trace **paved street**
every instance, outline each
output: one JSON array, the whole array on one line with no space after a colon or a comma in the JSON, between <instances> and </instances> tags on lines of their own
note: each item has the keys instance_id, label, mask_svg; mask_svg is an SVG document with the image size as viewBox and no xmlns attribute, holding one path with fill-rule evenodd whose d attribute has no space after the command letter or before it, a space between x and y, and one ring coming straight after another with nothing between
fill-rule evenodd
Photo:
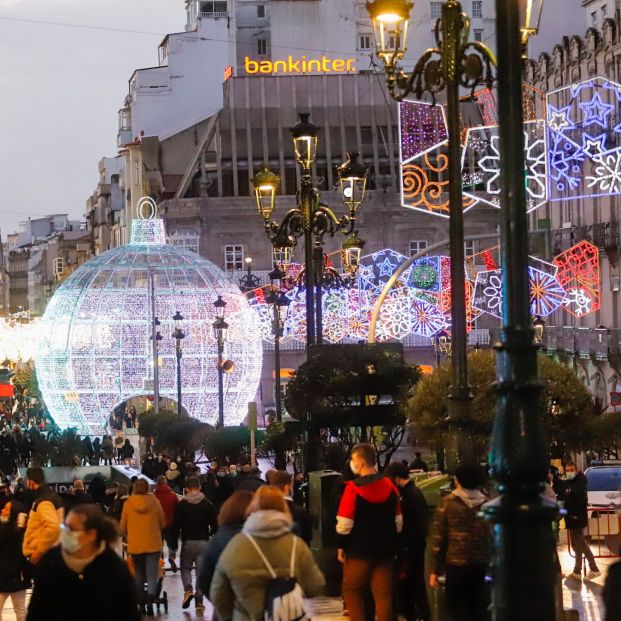
<instances>
[{"instance_id":1,"label":"paved street","mask_svg":"<svg viewBox=\"0 0 621 621\"><path fill-rule=\"evenodd\" d=\"M566 609L572 608L578 611L580 616L580 621L604 621L604 610L601 598L601 594L608 568L616 559L599 559L598 563L603 575L595 581L580 583L574 580L563 580L563 587L564 604ZM167 574L164 580L164 589L167 593L169 598L169 610L167 615L162 608L159 617L170 621L188 621L194 619L212 619L212 610L207 601L207 607L203 615L197 615L192 605L188 611L181 610L181 603L183 592L180 574ZM324 621L341 621L345 619L342 615L342 601L338 598L318 598L311 602L311 610L313 614L313 619L320 619ZM559 554L564 573L569 573L573 566L573 560L565 549L560 549ZM9 601L5 610L7 621L15 621Z\"/></svg>"}]
</instances>

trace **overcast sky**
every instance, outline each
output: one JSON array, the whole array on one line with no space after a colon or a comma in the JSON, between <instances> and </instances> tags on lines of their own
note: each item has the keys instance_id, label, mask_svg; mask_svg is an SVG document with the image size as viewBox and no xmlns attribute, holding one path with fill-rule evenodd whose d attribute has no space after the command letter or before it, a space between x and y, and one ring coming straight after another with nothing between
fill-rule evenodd
<instances>
[{"instance_id":1,"label":"overcast sky","mask_svg":"<svg viewBox=\"0 0 621 621\"><path fill-rule=\"evenodd\" d=\"M86 199L94 189L98 180L97 163L102 156L116 154L117 113L127 92L129 78L135 68L157 65L157 47L164 33L182 30L185 24L184 0L0 0L1 115L0 120L0 225L3 237L27 217L66 212L77 218L82 216ZM14 19L36 20L157 33L152 35L21 22Z\"/></svg>"},{"instance_id":2,"label":"overcast sky","mask_svg":"<svg viewBox=\"0 0 621 621\"><path fill-rule=\"evenodd\" d=\"M0 117L0 226L3 236L16 229L20 220L52 213L68 213L77 219L82 217L86 199L94 189L98 180L97 163L102 156L116 154L117 112L127 91L129 77L136 68L157 65L157 47L164 33L181 31L185 23L184 0L0 0L0 56L3 60L0 75L2 113ZM533 51L538 54L541 48L550 49L562 33L585 34L585 17L579 0L546 0L544 19L546 34L534 43ZM82 28L36 23L36 20L92 27ZM156 33L120 32L113 29Z\"/></svg>"}]
</instances>

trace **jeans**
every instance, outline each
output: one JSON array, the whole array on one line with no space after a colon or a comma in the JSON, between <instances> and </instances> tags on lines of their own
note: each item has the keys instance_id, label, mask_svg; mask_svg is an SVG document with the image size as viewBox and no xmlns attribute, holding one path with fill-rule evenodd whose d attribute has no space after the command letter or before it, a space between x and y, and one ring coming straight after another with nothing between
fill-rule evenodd
<instances>
[{"instance_id":1,"label":"jeans","mask_svg":"<svg viewBox=\"0 0 621 621\"><path fill-rule=\"evenodd\" d=\"M420 619L427 621L431 620L431 615L427 592L425 576L425 543L424 542L410 547L405 553L405 557L407 576L399 582L399 600L402 614L409 621Z\"/></svg>"},{"instance_id":2,"label":"jeans","mask_svg":"<svg viewBox=\"0 0 621 621\"><path fill-rule=\"evenodd\" d=\"M468 566L446 566L446 601L450 621L484 621L489 618L488 611L488 596L485 582L486 566L472 565Z\"/></svg>"},{"instance_id":3,"label":"jeans","mask_svg":"<svg viewBox=\"0 0 621 621\"><path fill-rule=\"evenodd\" d=\"M208 544L208 540L187 540L182 543L180 557L180 569L183 586L185 591L194 591L192 579L192 567L195 566L195 573L197 577L200 569L202 558L206 549ZM197 582L196 581L195 601L200 604L203 598L203 594Z\"/></svg>"},{"instance_id":4,"label":"jeans","mask_svg":"<svg viewBox=\"0 0 621 621\"><path fill-rule=\"evenodd\" d=\"M159 573L159 564L161 552L152 552L154 553L134 554L132 556L134 567L134 573L140 599L142 598L145 581L147 584L147 593L150 598L155 598L157 594Z\"/></svg>"},{"instance_id":5,"label":"jeans","mask_svg":"<svg viewBox=\"0 0 621 621\"><path fill-rule=\"evenodd\" d=\"M582 571L582 557L585 556L592 571L597 571L597 565L593 553L584 536L584 531L581 529L569 529L571 546L575 552L575 561L574 572L580 574Z\"/></svg>"},{"instance_id":6,"label":"jeans","mask_svg":"<svg viewBox=\"0 0 621 621\"><path fill-rule=\"evenodd\" d=\"M3 616L2 613L6 600L10 597L12 601L13 607L15 614L16 621L25 621L27 612L26 603L26 590L23 590L10 593L0 593L0 621L2 621Z\"/></svg>"},{"instance_id":7,"label":"jeans","mask_svg":"<svg viewBox=\"0 0 621 621\"><path fill-rule=\"evenodd\" d=\"M391 621L392 613L393 567L394 563L392 559L375 561L366 559L350 558L346 557L343 570L343 595L348 612L351 621L365 621L365 593L368 586L370 586L375 605L376 621Z\"/></svg>"}]
</instances>

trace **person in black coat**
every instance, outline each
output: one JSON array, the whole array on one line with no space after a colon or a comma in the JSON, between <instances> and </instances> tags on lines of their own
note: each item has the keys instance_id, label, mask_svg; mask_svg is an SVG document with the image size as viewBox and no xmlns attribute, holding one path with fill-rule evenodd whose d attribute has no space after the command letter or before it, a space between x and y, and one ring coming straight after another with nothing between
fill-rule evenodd
<instances>
[{"instance_id":1,"label":"person in black coat","mask_svg":"<svg viewBox=\"0 0 621 621\"><path fill-rule=\"evenodd\" d=\"M582 556L586 556L590 569L587 579L592 579L601 575L596 564L593 553L584 536L584 529L588 523L587 504L588 506L587 478L582 472L577 470L575 463L570 461L565 464L565 473L566 477L563 494L564 509L566 509L565 524L569 533L570 543L575 552L575 563L573 572L567 577L578 580L582 580Z\"/></svg>"},{"instance_id":2,"label":"person in black coat","mask_svg":"<svg viewBox=\"0 0 621 621\"><path fill-rule=\"evenodd\" d=\"M605 621L618 621L621 617L621 560L610 566L608 572L606 582L603 591L603 599L605 606L606 614Z\"/></svg>"},{"instance_id":3,"label":"person in black coat","mask_svg":"<svg viewBox=\"0 0 621 621\"><path fill-rule=\"evenodd\" d=\"M177 541L180 537L182 542L180 555L181 575L184 588L184 597L182 607L186 610L194 597L197 610L204 610L203 601L203 594L198 581L198 576L201 563L209 539L217 531L217 512L214 505L200 490L200 484L197 477L189 477L185 483L185 494L182 500L175 506L172 527L172 540ZM196 573L196 592L194 592L192 580L192 570L194 566Z\"/></svg>"},{"instance_id":4,"label":"person in black coat","mask_svg":"<svg viewBox=\"0 0 621 621\"><path fill-rule=\"evenodd\" d=\"M215 535L209 540L200 565L197 583L202 592L209 596L212 580L217 563L222 553L231 539L237 534L241 532L246 518L246 512L254 493L247 490L237 490L225 501L219 511L217 520L218 529Z\"/></svg>"},{"instance_id":5,"label":"person in black coat","mask_svg":"<svg viewBox=\"0 0 621 621\"><path fill-rule=\"evenodd\" d=\"M25 507L18 502L10 501L4 507L0 515L0 618L6 601L10 596L17 621L26 621L26 590L30 585L30 581L27 575L28 564L22 552L22 545L27 515Z\"/></svg>"},{"instance_id":6,"label":"person in black coat","mask_svg":"<svg viewBox=\"0 0 621 621\"><path fill-rule=\"evenodd\" d=\"M402 538L404 551L402 559L404 574L401 580L398 591L400 596L399 606L403 615L409 621L416 619L428 621L432 618L426 589L425 570L425 554L428 519L428 506L423 494L410 479L408 469L402 462L391 462L385 470L384 474L392 480L400 491L403 520Z\"/></svg>"},{"instance_id":7,"label":"person in black coat","mask_svg":"<svg viewBox=\"0 0 621 621\"><path fill-rule=\"evenodd\" d=\"M312 535L312 529L309 517L305 509L301 506L294 502L292 497L293 483L293 477L289 472L279 470L273 472L271 476L271 484L279 489L283 494L293 519L292 531L299 536L310 546Z\"/></svg>"},{"instance_id":8,"label":"person in black coat","mask_svg":"<svg viewBox=\"0 0 621 621\"><path fill-rule=\"evenodd\" d=\"M61 532L61 545L49 550L37 565L34 581L34 588L28 611L27 621L49 621L59 619L66 621L140 621L135 584L126 565L111 547L119 538L118 526L95 505L79 505L70 511Z\"/></svg>"}]
</instances>

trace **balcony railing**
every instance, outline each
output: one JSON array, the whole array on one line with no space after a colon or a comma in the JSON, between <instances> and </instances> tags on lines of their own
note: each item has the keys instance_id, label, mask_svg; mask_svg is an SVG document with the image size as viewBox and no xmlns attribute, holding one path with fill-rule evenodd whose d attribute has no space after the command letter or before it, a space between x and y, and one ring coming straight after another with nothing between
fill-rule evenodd
<instances>
[{"instance_id":1,"label":"balcony railing","mask_svg":"<svg viewBox=\"0 0 621 621\"><path fill-rule=\"evenodd\" d=\"M596 360L607 360L611 355L621 355L621 329L587 328L568 326L545 326L543 348L551 353L560 351L587 359L592 357Z\"/></svg>"},{"instance_id":2,"label":"balcony railing","mask_svg":"<svg viewBox=\"0 0 621 621\"><path fill-rule=\"evenodd\" d=\"M206 12L201 12L201 18L207 18L211 19L226 18L229 16L228 11L210 11Z\"/></svg>"},{"instance_id":3,"label":"balcony railing","mask_svg":"<svg viewBox=\"0 0 621 621\"><path fill-rule=\"evenodd\" d=\"M618 249L621 245L621 223L617 222L606 222L583 226L572 226L564 228L551 230L549 233L551 242L551 249L553 254L558 254L564 251L583 240L587 240L602 250L613 249Z\"/></svg>"}]
</instances>

